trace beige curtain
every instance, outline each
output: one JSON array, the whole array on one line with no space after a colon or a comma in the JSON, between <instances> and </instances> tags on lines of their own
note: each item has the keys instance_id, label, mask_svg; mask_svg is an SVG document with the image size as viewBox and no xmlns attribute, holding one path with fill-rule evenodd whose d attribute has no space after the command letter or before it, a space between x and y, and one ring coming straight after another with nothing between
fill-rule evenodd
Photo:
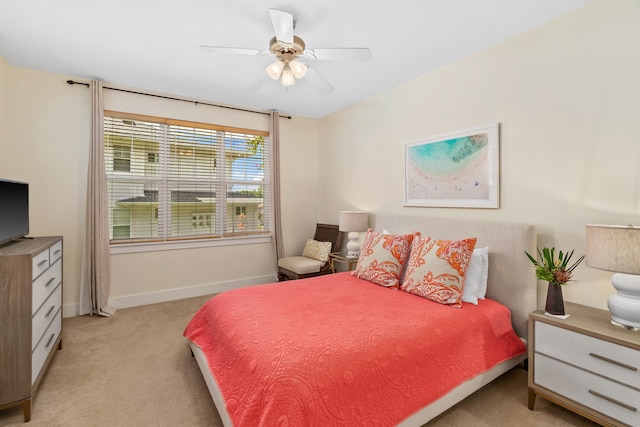
<instances>
[{"instance_id":1,"label":"beige curtain","mask_svg":"<svg viewBox=\"0 0 640 427\"><path fill-rule=\"evenodd\" d=\"M104 160L103 126L102 83L98 81L91 81L90 85L91 97L91 113L90 142L88 164L87 195L86 224L85 239L83 251L83 259L80 314L95 314L108 317L115 313L115 309L108 306L110 278L110 261L109 234L106 174Z\"/></svg>"},{"instance_id":2,"label":"beige curtain","mask_svg":"<svg viewBox=\"0 0 640 427\"><path fill-rule=\"evenodd\" d=\"M281 219L281 205L280 182L279 130L279 113L276 111L271 111L270 115L270 119L271 165L271 176L272 200L273 206L272 210L273 226L273 238L274 252L276 257L275 262L275 267L277 272L277 261L284 256Z\"/></svg>"}]
</instances>

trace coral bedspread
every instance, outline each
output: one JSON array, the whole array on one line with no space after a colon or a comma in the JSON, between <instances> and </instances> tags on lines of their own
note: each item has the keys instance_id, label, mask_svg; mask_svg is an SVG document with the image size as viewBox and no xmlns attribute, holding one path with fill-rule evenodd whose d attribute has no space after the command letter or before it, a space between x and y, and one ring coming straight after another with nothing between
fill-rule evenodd
<instances>
[{"instance_id":1,"label":"coral bedspread","mask_svg":"<svg viewBox=\"0 0 640 427\"><path fill-rule=\"evenodd\" d=\"M184 335L203 350L217 382L234 426L314 426L395 425L448 392L462 382L491 368L496 364L525 352L525 346L512 329L509 309L489 299L455 309L402 291L388 289L354 277L347 272L313 278L256 286L227 291L215 296L202 307L186 328Z\"/></svg>"}]
</instances>

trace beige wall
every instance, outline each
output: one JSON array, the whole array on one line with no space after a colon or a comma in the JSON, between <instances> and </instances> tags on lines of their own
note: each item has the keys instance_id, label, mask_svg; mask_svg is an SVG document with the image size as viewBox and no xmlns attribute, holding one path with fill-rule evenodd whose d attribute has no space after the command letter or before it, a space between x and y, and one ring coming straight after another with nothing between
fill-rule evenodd
<instances>
[{"instance_id":1,"label":"beige wall","mask_svg":"<svg viewBox=\"0 0 640 427\"><path fill-rule=\"evenodd\" d=\"M8 133L9 113L9 73L11 68L7 62L0 56L0 177L9 177L9 166L10 162L9 157L9 137Z\"/></svg>"},{"instance_id":2,"label":"beige wall","mask_svg":"<svg viewBox=\"0 0 640 427\"><path fill-rule=\"evenodd\" d=\"M318 138L318 120L295 117L291 120L281 119L281 130L281 186L282 224L285 255L289 256L298 255L302 253L306 240L314 235L315 223L326 220L319 216L319 203L321 187L319 180L319 164L318 159L321 145Z\"/></svg>"},{"instance_id":3,"label":"beige wall","mask_svg":"<svg viewBox=\"0 0 640 427\"><path fill-rule=\"evenodd\" d=\"M89 124L89 91L85 86L65 84L70 77L11 66L0 58L0 176L30 182L30 209L31 235L62 235L64 239L64 296L65 316L77 313L80 296L80 276L84 230ZM208 293L213 289L245 285L275 279L275 267L271 243L252 244L121 254L112 255L112 278L111 297L118 307ZM317 166L318 138L317 121L295 117L291 120L281 119L281 142L284 188L297 194L283 197L283 206L292 213L284 212L287 251L301 251L307 236L312 233L317 214L318 186ZM105 94L105 108L202 122L212 121L213 108L184 102L159 102L156 98L136 96L107 90ZM268 129L268 116L254 115L252 119L231 110L215 111L215 119L232 126Z\"/></svg>"},{"instance_id":4,"label":"beige wall","mask_svg":"<svg viewBox=\"0 0 640 427\"><path fill-rule=\"evenodd\" d=\"M2 175L6 178L30 182L30 236L60 235L64 237L64 263L63 267L64 295L64 304L77 303L79 285L82 230L84 222L87 154L86 138L88 134L88 107L89 95L86 89L68 86L65 82L66 77L9 66L9 72L0 76L2 84L9 87L7 98L2 98L1 105L8 109L6 116L6 139L3 150L8 160L8 168L4 169Z\"/></svg>"},{"instance_id":5,"label":"beige wall","mask_svg":"<svg viewBox=\"0 0 640 427\"><path fill-rule=\"evenodd\" d=\"M339 210L349 208L403 215L469 217L498 221L530 222L537 225L540 246L554 245L562 250L575 248L578 255L585 252L585 223L638 224L640 209L640 4L633 0L600 0L520 36L322 119L320 125L320 177L323 193L320 216L336 220ZM459 209L403 207L403 150L405 141L492 122L500 123L501 209ZM565 299L606 309L606 298L614 292L609 280L611 274L582 266L576 272L577 281L564 288ZM539 305L543 305L546 290L541 283L538 295Z\"/></svg>"}]
</instances>

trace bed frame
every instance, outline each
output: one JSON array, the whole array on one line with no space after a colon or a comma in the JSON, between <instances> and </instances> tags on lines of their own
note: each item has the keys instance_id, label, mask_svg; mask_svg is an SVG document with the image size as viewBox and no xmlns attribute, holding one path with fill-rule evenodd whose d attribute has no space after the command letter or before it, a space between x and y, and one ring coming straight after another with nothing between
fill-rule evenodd
<instances>
[{"instance_id":1,"label":"bed frame","mask_svg":"<svg viewBox=\"0 0 640 427\"><path fill-rule=\"evenodd\" d=\"M477 237L476 248L489 246L489 283L486 296L509 307L512 314L512 320L515 331L526 343L528 330L527 325L529 313L537 309L537 295L535 274L524 252L535 253L537 243L537 235L534 226L529 224L492 222L481 221L422 217L371 215L373 219L372 228L379 230L386 230L393 234L403 234L419 231L424 235L442 239L460 239L470 237ZM527 359L525 354L517 358L506 361L460 385L444 396L403 421L400 426L421 426L453 406L468 396ZM216 381L208 369L208 364L203 352L191 342L191 348L202 373L224 426L230 427L232 424Z\"/></svg>"}]
</instances>

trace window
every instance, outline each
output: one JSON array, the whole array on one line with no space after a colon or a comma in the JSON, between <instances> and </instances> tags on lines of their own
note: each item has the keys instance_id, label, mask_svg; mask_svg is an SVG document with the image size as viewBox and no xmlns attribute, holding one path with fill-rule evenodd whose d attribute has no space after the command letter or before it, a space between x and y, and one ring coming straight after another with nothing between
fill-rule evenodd
<instances>
[{"instance_id":1,"label":"window","mask_svg":"<svg viewBox=\"0 0 640 427\"><path fill-rule=\"evenodd\" d=\"M114 239L130 239L130 213L127 209L122 209L114 208L112 212L112 231Z\"/></svg>"},{"instance_id":2,"label":"window","mask_svg":"<svg viewBox=\"0 0 640 427\"><path fill-rule=\"evenodd\" d=\"M268 137L267 132L111 112L105 112L104 125L104 142L105 164L107 171L110 238L112 242L153 241L234 236L269 232L268 201L269 190Z\"/></svg>"},{"instance_id":3,"label":"window","mask_svg":"<svg viewBox=\"0 0 640 427\"><path fill-rule=\"evenodd\" d=\"M117 144L113 146L113 171L124 172L130 172L131 152L131 148L126 145Z\"/></svg>"}]
</instances>

